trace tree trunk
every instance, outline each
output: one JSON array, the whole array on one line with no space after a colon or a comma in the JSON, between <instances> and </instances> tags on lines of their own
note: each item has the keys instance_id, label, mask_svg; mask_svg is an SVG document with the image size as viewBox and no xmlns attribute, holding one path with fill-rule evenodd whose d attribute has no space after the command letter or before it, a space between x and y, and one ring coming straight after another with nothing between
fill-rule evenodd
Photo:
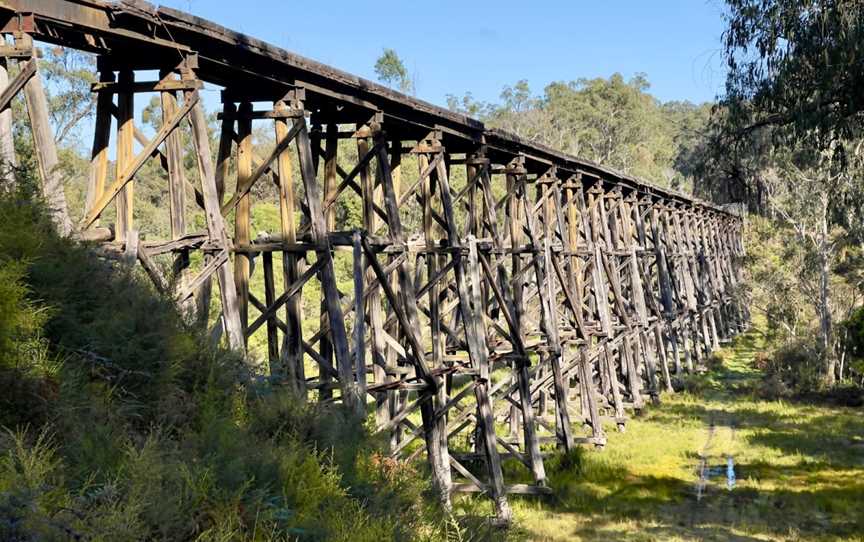
<instances>
[{"instance_id":1,"label":"tree trunk","mask_svg":"<svg viewBox=\"0 0 864 542\"><path fill-rule=\"evenodd\" d=\"M836 360L833 354L832 335L832 321L830 311L829 269L828 260L823 253L820 257L820 313L821 343L823 354L823 359L825 366L825 381L828 386L833 386L835 382L835 372Z\"/></svg>"},{"instance_id":2,"label":"tree trunk","mask_svg":"<svg viewBox=\"0 0 864 542\"><path fill-rule=\"evenodd\" d=\"M830 387L836 383L836 358L834 354L832 334L833 329L830 306L830 251L831 251L828 228L827 203L827 195L824 195L822 205L823 211L821 219L821 230L819 234L820 239L818 245L820 272L820 300L819 307L822 355L825 371L825 384Z\"/></svg>"}]
</instances>

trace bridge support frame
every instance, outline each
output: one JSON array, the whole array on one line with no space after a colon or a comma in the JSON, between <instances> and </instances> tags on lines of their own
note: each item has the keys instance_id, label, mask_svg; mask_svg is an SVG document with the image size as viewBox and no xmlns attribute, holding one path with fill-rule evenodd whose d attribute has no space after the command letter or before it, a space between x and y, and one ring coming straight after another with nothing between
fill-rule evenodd
<instances>
[{"instance_id":1,"label":"bridge support frame","mask_svg":"<svg viewBox=\"0 0 864 542\"><path fill-rule=\"evenodd\" d=\"M699 370L713 350L748 324L739 270L744 251L740 216L484 127L475 122L291 55L168 10L151 20L146 12L79 4L62 13L9 13L13 0L0 0L0 15L9 15L3 29L16 43L3 49L1 67L16 61L21 69L12 79L0 68L0 152L8 158L11 142L7 106L21 90L25 94L44 194L62 233L74 231L56 167L57 156L31 38L99 52L96 115L86 207L73 235L102 243L103 252L140 265L158 290L173 297L188 320L210 328L211 336L246 356L250 377L264 378L302 401L341 402L358 418L374 417L376 431L388 434L389 454L407 461L425 455L433 488L446 509L454 491L484 492L492 498L499 521L511 521L507 493L547 493L544 457L556 447L568 452L578 445L605 446L607 420L623 431L629 411L639 412L668 393L685 373ZM151 158L160 164L169 203L166 224L138 224L134 187ZM209 125L199 94L206 81L225 87L215 163ZM135 124L134 98L142 93L156 96L162 123L150 139ZM506 484L504 463L524 466L532 484ZM117 124L114 180L108 186L113 118ZM238 71L230 55L243 55L255 67ZM138 72L158 70L157 81L137 81ZM258 142L260 133L274 134L272 141ZM219 286L218 302L211 289L214 276ZM162 231L162 239L140 233ZM111 204L117 217L108 225Z\"/></svg>"}]
</instances>

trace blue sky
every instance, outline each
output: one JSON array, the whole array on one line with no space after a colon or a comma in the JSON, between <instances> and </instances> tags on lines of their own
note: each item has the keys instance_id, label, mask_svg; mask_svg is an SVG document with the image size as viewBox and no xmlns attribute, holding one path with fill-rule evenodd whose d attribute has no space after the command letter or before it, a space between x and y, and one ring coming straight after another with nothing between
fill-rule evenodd
<instances>
[{"instance_id":1,"label":"blue sky","mask_svg":"<svg viewBox=\"0 0 864 542\"><path fill-rule=\"evenodd\" d=\"M610 75L618 71L628 78L639 71L647 74L653 94L662 100L710 101L722 92L726 72L721 53L721 37L724 27L722 0L536 0L532 1L454 0L415 2L402 0L290 2L271 0L151 0L157 3L186 11L352 73L374 80L373 64L385 46L397 50L416 81L417 97L444 106L447 93L460 96L470 90L476 99L496 102L503 86L526 78L536 94L551 81Z\"/></svg>"}]
</instances>

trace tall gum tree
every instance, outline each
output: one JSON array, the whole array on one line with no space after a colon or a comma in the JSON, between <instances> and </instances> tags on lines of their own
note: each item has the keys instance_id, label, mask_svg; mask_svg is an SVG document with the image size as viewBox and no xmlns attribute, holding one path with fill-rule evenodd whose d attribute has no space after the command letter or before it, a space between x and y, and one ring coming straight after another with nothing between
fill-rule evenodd
<instances>
[{"instance_id":1,"label":"tall gum tree","mask_svg":"<svg viewBox=\"0 0 864 542\"><path fill-rule=\"evenodd\" d=\"M801 150L797 152L779 151L774 158L775 167L768 169L763 176L767 189L770 208L781 220L793 228L798 238L813 256L817 282L812 297L819 322L819 349L821 353L826 385L832 386L836 383L837 362L832 301L831 274L842 238L841 230L833 219L835 208L835 194L844 192L852 180L837 158L836 150L829 148L821 151Z\"/></svg>"}]
</instances>

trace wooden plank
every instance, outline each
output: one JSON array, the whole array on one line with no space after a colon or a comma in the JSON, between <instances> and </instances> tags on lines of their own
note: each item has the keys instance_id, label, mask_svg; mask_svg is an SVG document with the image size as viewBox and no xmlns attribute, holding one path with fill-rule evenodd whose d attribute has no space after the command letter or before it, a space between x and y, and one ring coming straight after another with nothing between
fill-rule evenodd
<instances>
[{"instance_id":1,"label":"wooden plank","mask_svg":"<svg viewBox=\"0 0 864 542\"><path fill-rule=\"evenodd\" d=\"M242 115L243 111L251 110L252 105L247 102L240 105L241 115L237 125L238 144L237 149L236 183L238 187L243 186L247 183L252 174L252 120ZM248 332L249 318L248 314L250 281L252 258L250 254L237 252L234 256L234 279L237 291L238 306L241 324L245 338L248 342ZM234 220L234 243L240 245L251 243L251 196L247 193L239 198Z\"/></svg>"},{"instance_id":2,"label":"wooden plank","mask_svg":"<svg viewBox=\"0 0 864 542\"><path fill-rule=\"evenodd\" d=\"M279 373L279 362L280 364L277 318L275 312L267 319L267 343L268 359L271 375ZM273 304L275 297L275 285L272 253L263 253L262 258L264 279L265 295L265 303L269 306Z\"/></svg>"},{"instance_id":3,"label":"wooden plank","mask_svg":"<svg viewBox=\"0 0 864 542\"><path fill-rule=\"evenodd\" d=\"M90 173L85 203L85 209L92 208L94 202L103 195L108 173L110 135L111 129L113 104L111 95L105 94L97 97L94 130L94 136L91 156ZM102 72L99 77L103 80L114 80L114 72ZM98 221L93 224L98 225Z\"/></svg>"},{"instance_id":4,"label":"wooden plank","mask_svg":"<svg viewBox=\"0 0 864 542\"><path fill-rule=\"evenodd\" d=\"M219 198L215 177L215 169L211 152L206 118L201 104L196 99L190 113L190 120L199 169L202 193L205 205L205 216L211 241L227 247L228 241L223 218L220 211ZM223 310L223 319L229 347L235 351L245 352L243 330L240 321L234 281L226 261L216 271L219 284ZM187 91L184 97L184 102L194 100L194 91Z\"/></svg>"},{"instance_id":5,"label":"wooden plank","mask_svg":"<svg viewBox=\"0 0 864 542\"><path fill-rule=\"evenodd\" d=\"M102 81L91 84L91 92L109 95L113 93L133 93L172 92L188 90L199 90L203 88L203 82L196 80L187 81L172 79L164 79L159 81L134 82L126 82Z\"/></svg>"},{"instance_id":6,"label":"wooden plank","mask_svg":"<svg viewBox=\"0 0 864 542\"><path fill-rule=\"evenodd\" d=\"M553 494L553 490L549 487L526 484L513 484L505 487L505 494L537 495L549 495ZM453 492L472 493L481 493L486 491L486 487L479 487L474 484L459 483L453 485Z\"/></svg>"},{"instance_id":7,"label":"wooden plank","mask_svg":"<svg viewBox=\"0 0 864 542\"><path fill-rule=\"evenodd\" d=\"M211 255L196 276L190 278L185 288L176 292L175 297L179 302L186 300L216 272L224 266L228 261L228 250L223 250L215 255Z\"/></svg>"},{"instance_id":8,"label":"wooden plank","mask_svg":"<svg viewBox=\"0 0 864 542\"><path fill-rule=\"evenodd\" d=\"M671 378L668 365L666 344L660 324L653 327L655 349L659 356L659 360L661 369L662 376L665 387L666 393L674 393L674 389L672 385Z\"/></svg>"},{"instance_id":9,"label":"wooden plank","mask_svg":"<svg viewBox=\"0 0 864 542\"><path fill-rule=\"evenodd\" d=\"M101 197L87 213L82 223L82 228L87 228L95 221L110 202L121 193L129 193L130 191L123 192L125 188L128 188L135 175L154 153L156 148L163 143L168 136L178 127L180 123L198 103L199 98L197 93L193 92L187 96L182 107L168 122L163 124L159 131L138 155L133 155L130 150L130 158L127 164L122 170L118 170L117 178ZM124 135L124 140L128 139L132 143L134 136L134 131L128 119L121 123L128 128L123 133L128 132L128 136ZM132 94L127 94L124 101L131 101ZM119 148L120 134L118 134L118 150ZM121 112L125 105L120 105Z\"/></svg>"},{"instance_id":10,"label":"wooden plank","mask_svg":"<svg viewBox=\"0 0 864 542\"><path fill-rule=\"evenodd\" d=\"M225 216L232 210L240 205L244 198L248 197L249 192L254 184L270 169L272 163L282 154L287 150L300 128L300 124L295 124L284 138L281 139L267 158L259 164L255 171L251 171L251 158L252 150L249 151L250 157L250 171L244 176L242 184L238 182L236 191L232 197L222 207L222 212ZM238 122L240 126L251 125L251 119L242 116ZM238 134L241 138L246 137L244 132L241 136L238 129ZM242 113L245 107L241 107Z\"/></svg>"},{"instance_id":11,"label":"wooden plank","mask_svg":"<svg viewBox=\"0 0 864 542\"><path fill-rule=\"evenodd\" d=\"M571 309L577 329L584 340L588 338L582 304L581 277L581 268L574 268L573 259L567 258L566 274L560 262L559 254L552 253L549 257L558 277L562 292L564 293L567 306ZM557 183L551 188L551 199L554 213L555 231L561 239L562 248L568 248L574 252L578 249L578 234L572 230L579 227L574 218L572 227L565 218L563 210L562 194ZM574 275L580 274L579 279Z\"/></svg>"},{"instance_id":12,"label":"wooden plank","mask_svg":"<svg viewBox=\"0 0 864 542\"><path fill-rule=\"evenodd\" d=\"M588 409L588 415L592 428L593 438L600 442L605 440L605 433L602 426L602 422L599 413L593 382L589 356L586 348L579 348L580 364L579 363L580 379L584 384L582 392L586 397L586 402Z\"/></svg>"},{"instance_id":13,"label":"wooden plank","mask_svg":"<svg viewBox=\"0 0 864 542\"><path fill-rule=\"evenodd\" d=\"M369 285L364 289L365 309L368 313L373 374L373 379L376 385L386 385L391 381L384 368L388 363L385 357L387 348L386 335L384 328L384 317L381 300L381 290L377 283L373 270L364 265L364 276L360 277L363 285ZM357 152L359 159L366 162L359 170L361 191L363 203L363 227L368 234L373 234L378 230L379 221L374 212L375 203L381 200L381 190L375 188L375 180L380 185L382 176L380 171L376 171L376 179L372 178L368 167L372 159L377 156L377 149L370 150L368 138L356 138ZM375 413L376 425L386 424L390 416L387 394L375 395ZM362 248L359 237L354 240L355 260L357 256L357 251ZM355 304L358 292L355 288Z\"/></svg>"},{"instance_id":14,"label":"wooden plank","mask_svg":"<svg viewBox=\"0 0 864 542\"><path fill-rule=\"evenodd\" d=\"M629 335L625 335L623 340L621 349L619 351L622 365L626 367L626 374L628 381L628 387L635 409L639 410L644 408L644 400L642 396L642 384L641 377L638 372L637 365L634 352Z\"/></svg>"},{"instance_id":15,"label":"wooden plank","mask_svg":"<svg viewBox=\"0 0 864 542\"><path fill-rule=\"evenodd\" d=\"M421 153L418 157L418 167L420 172L423 236L427 249L433 248L438 240L444 237L443 231L439 223L434 220L436 193L443 190L436 182L436 177L431 174L424 175L429 163L429 156ZM429 321L429 340L431 344L431 366L435 369L442 367L446 338L443 332L445 326L441 302L446 300L447 290L439 287L439 281L428 280L426 311ZM437 421L441 437L440 452L446 462L449 451L447 424L447 415L445 411ZM428 253L424 256L427 278L436 276L443 260L438 254ZM447 393L446 386L441 386L437 391L437 406L447 402Z\"/></svg>"},{"instance_id":16,"label":"wooden plank","mask_svg":"<svg viewBox=\"0 0 864 542\"><path fill-rule=\"evenodd\" d=\"M20 70L16 76L9 82L7 74L7 80L3 86L3 90L0 94L0 113L10 107L12 101L37 72L37 68L36 59L30 59L30 60L19 62Z\"/></svg>"},{"instance_id":17,"label":"wooden plank","mask_svg":"<svg viewBox=\"0 0 864 542\"><path fill-rule=\"evenodd\" d=\"M158 291L163 294L169 293L169 283L162 274L155 262L153 261L149 252L145 247L139 244L137 255L138 260Z\"/></svg>"},{"instance_id":18,"label":"wooden plank","mask_svg":"<svg viewBox=\"0 0 864 542\"><path fill-rule=\"evenodd\" d=\"M600 351L598 354L598 365L600 372L605 372L609 381L613 404L615 418L616 418L619 431L623 431L625 414L624 412L623 399L621 395L617 371L612 352L611 347L608 343L600 347Z\"/></svg>"},{"instance_id":19,"label":"wooden plank","mask_svg":"<svg viewBox=\"0 0 864 542\"><path fill-rule=\"evenodd\" d=\"M324 261L319 277L322 287L338 371L343 402L358 414L362 416L362 406L354 375L343 314L340 303L324 214L322 208L322 201L315 177L312 160L311 145L305 119L294 119L295 125L300 124L298 134L295 138L311 225L311 234L313 242L327 248L316 252L318 258Z\"/></svg>"},{"instance_id":20,"label":"wooden plank","mask_svg":"<svg viewBox=\"0 0 864 542\"><path fill-rule=\"evenodd\" d=\"M225 181L230 173L231 160L235 131L233 119L236 107L233 103L227 102L223 104L223 119L221 123L219 144L216 165L215 178L218 200L221 208L225 192Z\"/></svg>"},{"instance_id":21,"label":"wooden plank","mask_svg":"<svg viewBox=\"0 0 864 542\"><path fill-rule=\"evenodd\" d=\"M362 146L360 146L364 139L358 139L358 150L363 150L359 154L361 158L351 171L345 175L338 186L335 185L335 173L339 171L338 162L325 171L325 177L330 179L325 192L325 199L324 208L329 217L336 210L331 210L339 196L348 186L358 186L354 183L354 179L365 171L368 178L368 165L377 155L378 150L376 146L370 150L367 143ZM330 143L330 145L338 145L338 143ZM328 135L330 130L328 125ZM357 191L362 192L362 188ZM375 230L370 230L371 234Z\"/></svg>"},{"instance_id":22,"label":"wooden plank","mask_svg":"<svg viewBox=\"0 0 864 542\"><path fill-rule=\"evenodd\" d=\"M302 290L302 287L314 276L319 273L324 265L324 260L319 260L308 267L301 276L285 287L285 291L278 297L268 302L266 308L257 319L248 326L247 335L251 335L266 322L274 317L282 306L287 304L293 299L297 299Z\"/></svg>"},{"instance_id":23,"label":"wooden plank","mask_svg":"<svg viewBox=\"0 0 864 542\"><path fill-rule=\"evenodd\" d=\"M130 93L118 94L117 100L118 104L116 166L115 179L122 179L123 172L127 170L134 162L134 95ZM125 183L116 188L116 182L110 187L114 189L116 222L115 223L115 242L126 242L127 232L133 228L134 185ZM103 209L110 201L104 190L101 195L87 211L82 229L86 229L91 225L86 222L95 222L101 212L97 213L90 213L104 201ZM119 75L120 80L126 82L134 80L135 74L130 70L122 70Z\"/></svg>"},{"instance_id":24,"label":"wooden plank","mask_svg":"<svg viewBox=\"0 0 864 542\"><path fill-rule=\"evenodd\" d=\"M391 158L390 179L394 196L398 201L401 196L402 189L401 180L401 142L398 138L391 142ZM406 392L390 393L387 402L388 418L393 419L408 401L408 396ZM395 366L399 355L405 358L404 349L397 341L398 348L391 343L386 353L386 365ZM389 448L391 452L397 447L402 436L402 425L396 424L390 435ZM389 325L384 323L385 337L399 337L399 330L397 321ZM378 169L378 180L380 197L382 206L386 206L384 202L384 172ZM399 277L394 274L391 278L390 286L398 295L399 287ZM406 253L398 255L390 255L388 266L394 265L394 269L399 258L406 258ZM404 378L401 374L397 377L389 374L384 379L389 382ZM400 355L400 348L404 352Z\"/></svg>"},{"instance_id":25,"label":"wooden plank","mask_svg":"<svg viewBox=\"0 0 864 542\"><path fill-rule=\"evenodd\" d=\"M331 197L335 200L335 192L339 149L337 136L338 125L334 124L331 128L328 124L325 142L323 192L322 196L326 203ZM322 359L333 368L334 352L334 347L329 335L326 331L320 336L319 349ZM329 332L329 315L325 298L318 303L320 328ZM335 230L335 209L324 208L324 223L326 232ZM331 398L332 392L328 389L319 391L319 400L325 401ZM330 378L327 373L322 376L322 381L327 382ZM320 149L320 143L315 140L313 148ZM315 221L310 220L307 224L307 228L311 228ZM317 172L317 161L313 170ZM320 130L316 130L315 134L320 134ZM316 139L321 136L316 135Z\"/></svg>"},{"instance_id":26,"label":"wooden plank","mask_svg":"<svg viewBox=\"0 0 864 542\"><path fill-rule=\"evenodd\" d=\"M69 215L62 178L58 169L59 162L55 140L49 117L48 105L41 77L38 69L24 86L24 94L34 142L34 147L41 180L41 192L48 206L51 217L59 233L64 236L69 235L72 231L72 223ZM25 36L23 40L28 45L33 46L29 36Z\"/></svg>"},{"instance_id":27,"label":"wooden plank","mask_svg":"<svg viewBox=\"0 0 864 542\"><path fill-rule=\"evenodd\" d=\"M10 186L15 180L15 176L12 169L17 163L15 152L13 133L13 122L11 109L0 111L0 161L2 161L2 170L0 170L0 180L5 180ZM7 59L0 57L0 87L4 88L8 85L9 81Z\"/></svg>"},{"instance_id":28,"label":"wooden plank","mask_svg":"<svg viewBox=\"0 0 864 542\"><path fill-rule=\"evenodd\" d=\"M123 255L123 262L129 266L133 265L138 259L139 240L139 234L138 230L129 230L127 233L127 238L125 244L125 249Z\"/></svg>"},{"instance_id":29,"label":"wooden plank","mask_svg":"<svg viewBox=\"0 0 864 542\"><path fill-rule=\"evenodd\" d=\"M186 235L186 199L185 195L186 183L184 170L181 134L174 130L165 140L165 152L168 168L168 188L170 223L170 232L173 241ZM189 276L190 257L188 251L180 251L175 254L173 265L173 271L175 287L179 289L184 288ZM174 116L178 109L177 94L171 90L160 93L163 123ZM194 304L188 302L185 306L181 306L181 311L189 318L194 316ZM176 75L172 73L162 73L163 77L170 82Z\"/></svg>"},{"instance_id":30,"label":"wooden plank","mask_svg":"<svg viewBox=\"0 0 864 542\"><path fill-rule=\"evenodd\" d=\"M306 399L305 365L303 357L302 334L302 317L300 296L290 297L285 305L285 314L286 328L282 344L280 373L287 378L290 388L299 397ZM283 242L296 243L295 199L290 151L286 149L278 157L276 162L279 182L279 196L280 226ZM283 282L287 291L287 286L296 282L298 277L298 260L295 254L282 252ZM279 118L274 121L274 127L277 144L287 139L290 131L286 118ZM284 101L277 101L274 105L274 110L289 110Z\"/></svg>"},{"instance_id":31,"label":"wooden plank","mask_svg":"<svg viewBox=\"0 0 864 542\"><path fill-rule=\"evenodd\" d=\"M356 378L363 410L365 413L366 391L367 384L366 379L365 324L365 317L366 311L364 291L365 284L365 268L361 242L361 234L358 230L353 235L353 276L355 301L354 312L354 363Z\"/></svg>"},{"instance_id":32,"label":"wooden plank","mask_svg":"<svg viewBox=\"0 0 864 542\"><path fill-rule=\"evenodd\" d=\"M649 344L648 336L644 330L639 330L635 341L637 360L644 360L648 378L649 386L649 393L655 403L659 403L659 386L656 373L656 361Z\"/></svg>"}]
</instances>

